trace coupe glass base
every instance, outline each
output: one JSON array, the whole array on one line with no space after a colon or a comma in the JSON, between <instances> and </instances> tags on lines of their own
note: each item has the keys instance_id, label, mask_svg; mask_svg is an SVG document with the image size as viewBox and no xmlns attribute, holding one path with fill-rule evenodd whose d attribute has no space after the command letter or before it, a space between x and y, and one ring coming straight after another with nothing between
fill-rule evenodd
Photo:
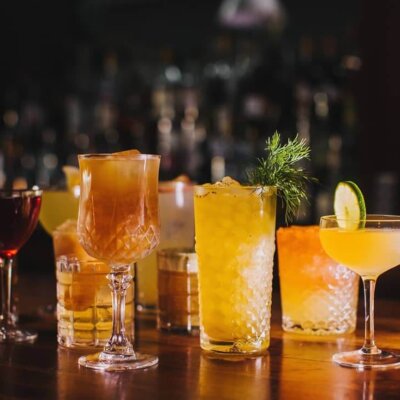
<instances>
[{"instance_id":1,"label":"coupe glass base","mask_svg":"<svg viewBox=\"0 0 400 400\"><path fill-rule=\"evenodd\" d=\"M22 330L15 328L9 329L11 328L3 329L5 328L0 328L0 343L7 343L5 342L11 343L15 342L19 343L26 342L33 342L37 339L38 335L36 332Z\"/></svg>"},{"instance_id":2,"label":"coupe glass base","mask_svg":"<svg viewBox=\"0 0 400 400\"><path fill-rule=\"evenodd\" d=\"M332 361L342 366L352 368L356 368L361 370L368 369L383 369L400 368L400 355L385 351L382 351L378 354L371 355L367 355L360 350L355 351L345 352L333 354Z\"/></svg>"},{"instance_id":3,"label":"coupe glass base","mask_svg":"<svg viewBox=\"0 0 400 400\"><path fill-rule=\"evenodd\" d=\"M132 356L111 356L105 353L97 353L80 357L78 361L79 365L89 368L104 371L120 371L140 369L152 367L158 363L158 357L151 355L139 353L136 353Z\"/></svg>"}]
</instances>

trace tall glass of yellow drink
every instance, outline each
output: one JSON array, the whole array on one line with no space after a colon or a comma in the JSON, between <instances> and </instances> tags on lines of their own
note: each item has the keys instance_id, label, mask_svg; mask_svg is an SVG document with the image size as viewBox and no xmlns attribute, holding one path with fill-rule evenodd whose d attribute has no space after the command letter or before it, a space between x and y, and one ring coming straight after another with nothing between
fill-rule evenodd
<instances>
[{"instance_id":1,"label":"tall glass of yellow drink","mask_svg":"<svg viewBox=\"0 0 400 400\"><path fill-rule=\"evenodd\" d=\"M200 331L201 346L204 350L234 354L262 354L269 347L270 333L270 316L273 262L275 241L276 187L267 187L243 186L227 177L221 183L195 186L195 234L199 273Z\"/></svg>"},{"instance_id":2,"label":"tall glass of yellow drink","mask_svg":"<svg viewBox=\"0 0 400 400\"><path fill-rule=\"evenodd\" d=\"M131 282L130 265L150 254L159 241L158 200L158 176L160 156L148 155L127 152L120 154L105 154L79 155L79 161L81 176L81 190L78 223L78 235L81 244L88 254L108 264L110 271L108 276L113 298L113 314L112 335L102 352L79 358L79 364L90 368L109 371L116 370L128 370L148 367L156 364L159 359L155 356L136 353L125 332L125 303L127 290Z\"/></svg>"},{"instance_id":3,"label":"tall glass of yellow drink","mask_svg":"<svg viewBox=\"0 0 400 400\"><path fill-rule=\"evenodd\" d=\"M346 266L361 276L364 285L365 305L365 337L363 346L360 350L338 353L333 356L333 361L343 366L361 369L370 369L375 368L386 369L400 366L400 356L380 349L375 345L374 330L374 294L376 281L380 274L400 264L400 216L368 215L360 220L341 219L335 216L326 216L321 218L320 225L320 238L323 247L330 257Z\"/></svg>"},{"instance_id":4,"label":"tall glass of yellow drink","mask_svg":"<svg viewBox=\"0 0 400 400\"><path fill-rule=\"evenodd\" d=\"M359 277L353 272L330 258L323 249L320 242L318 226L292 226L280 228L277 232L277 241L279 265L279 274L282 309L282 326L285 331L315 335L324 335L349 333L355 331L356 321Z\"/></svg>"}]
</instances>

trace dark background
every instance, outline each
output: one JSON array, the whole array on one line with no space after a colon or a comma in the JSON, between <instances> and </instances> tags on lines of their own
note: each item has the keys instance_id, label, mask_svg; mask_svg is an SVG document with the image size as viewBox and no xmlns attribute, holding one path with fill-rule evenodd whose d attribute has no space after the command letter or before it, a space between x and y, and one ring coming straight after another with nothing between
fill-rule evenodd
<instances>
[{"instance_id":1,"label":"dark background","mask_svg":"<svg viewBox=\"0 0 400 400\"><path fill-rule=\"evenodd\" d=\"M223 25L220 17L221 1L213 0L144 0L20 1L3 1L3 24L0 87L0 184L22 177L28 184L53 185L62 180L61 165L76 164L76 154L91 151L114 151L135 147L142 151L162 153L164 163L160 172L163 180L184 172L199 183L219 178L212 167L222 157L225 167L224 172L243 181L244 172L262 152L265 141L277 128L285 138L297 134L310 141L313 161L307 166L320 183L310 188L311 204L305 207L297 222L303 224L316 223L320 215L331 212L332 194L338 179L356 180L366 194L368 212L399 214L398 155L400 140L398 119L400 102L400 2L393 0L279 1L283 14L265 17L261 23L243 27ZM39 228L20 254L20 270L28 270L33 264L38 271L51 273L51 239ZM396 297L398 290L392 270L385 275L380 293ZM165 138L160 131L160 122L166 122L173 127ZM156 100L161 92L161 106Z\"/></svg>"}]
</instances>

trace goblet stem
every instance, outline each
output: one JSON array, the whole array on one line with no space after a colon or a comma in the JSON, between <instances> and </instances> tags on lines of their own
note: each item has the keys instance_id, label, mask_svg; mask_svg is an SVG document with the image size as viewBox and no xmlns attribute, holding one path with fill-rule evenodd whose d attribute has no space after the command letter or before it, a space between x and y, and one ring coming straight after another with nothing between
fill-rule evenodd
<instances>
[{"instance_id":1,"label":"goblet stem","mask_svg":"<svg viewBox=\"0 0 400 400\"><path fill-rule=\"evenodd\" d=\"M1 307L0 330L0 336L6 332L9 328L14 327L14 321L12 313L12 272L13 258L5 257L0 259L0 273L1 295Z\"/></svg>"},{"instance_id":2,"label":"goblet stem","mask_svg":"<svg viewBox=\"0 0 400 400\"><path fill-rule=\"evenodd\" d=\"M130 265L123 265L125 266L112 267L111 273L107 275L109 281L109 285L112 291L112 303L113 307L112 324L112 335L104 349L103 353L109 356L113 355L134 356L135 354L131 343L125 334L125 311L126 293L131 283L132 279L130 272Z\"/></svg>"},{"instance_id":3,"label":"goblet stem","mask_svg":"<svg viewBox=\"0 0 400 400\"><path fill-rule=\"evenodd\" d=\"M365 332L364 343L361 349L361 352L367 355L374 355L382 353L377 347L375 343L374 330L374 295L375 291L376 279L366 278L362 278L363 282L364 292L365 320Z\"/></svg>"}]
</instances>

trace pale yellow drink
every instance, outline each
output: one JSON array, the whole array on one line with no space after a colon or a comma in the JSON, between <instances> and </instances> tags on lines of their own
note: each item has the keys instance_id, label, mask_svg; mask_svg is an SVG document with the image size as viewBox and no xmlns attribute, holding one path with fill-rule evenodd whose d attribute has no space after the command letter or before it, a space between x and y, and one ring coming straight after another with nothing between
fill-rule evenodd
<instances>
[{"instance_id":1,"label":"pale yellow drink","mask_svg":"<svg viewBox=\"0 0 400 400\"><path fill-rule=\"evenodd\" d=\"M195 226L196 248L199 266L199 299L200 303L201 347L206 350L233 353L261 353L269 347L270 315L273 260L275 248L276 189L268 187L264 190L232 184L208 185L197 186L195 190Z\"/></svg>"},{"instance_id":2,"label":"pale yellow drink","mask_svg":"<svg viewBox=\"0 0 400 400\"><path fill-rule=\"evenodd\" d=\"M42 205L39 218L42 225L48 234L52 235L55 229L67 220L76 220L78 216L79 198L79 193L74 194L73 192L65 190L49 190L47 191L43 191L42 198Z\"/></svg>"},{"instance_id":3,"label":"pale yellow drink","mask_svg":"<svg viewBox=\"0 0 400 400\"><path fill-rule=\"evenodd\" d=\"M326 252L334 259L338 262L343 264L363 277L373 277L375 278L384 272L400 264L400 229L378 229L370 228L351 230L336 228L320 229L320 236L321 242Z\"/></svg>"}]
</instances>

